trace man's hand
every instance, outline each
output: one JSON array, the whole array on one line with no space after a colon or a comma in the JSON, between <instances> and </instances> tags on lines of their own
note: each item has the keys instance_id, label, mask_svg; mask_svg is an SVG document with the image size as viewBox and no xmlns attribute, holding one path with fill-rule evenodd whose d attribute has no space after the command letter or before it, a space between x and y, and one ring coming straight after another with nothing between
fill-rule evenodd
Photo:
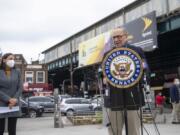
<instances>
[{"instance_id":1,"label":"man's hand","mask_svg":"<svg viewBox=\"0 0 180 135\"><path fill-rule=\"evenodd\" d=\"M107 85L108 83L107 84L107 80L104 76L103 80L103 84Z\"/></svg>"}]
</instances>

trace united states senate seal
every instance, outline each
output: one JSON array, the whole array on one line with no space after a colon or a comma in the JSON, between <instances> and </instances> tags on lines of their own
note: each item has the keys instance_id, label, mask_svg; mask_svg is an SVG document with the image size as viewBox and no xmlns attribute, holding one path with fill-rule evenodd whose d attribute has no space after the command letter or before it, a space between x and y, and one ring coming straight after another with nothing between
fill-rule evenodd
<instances>
[{"instance_id":1,"label":"united states senate seal","mask_svg":"<svg viewBox=\"0 0 180 135\"><path fill-rule=\"evenodd\" d=\"M115 48L106 54L105 58L103 59L102 66L103 73L109 83L115 87L120 88L129 88L137 84L141 78L142 77L143 69L142 64L142 60L138 53L131 49L127 48Z\"/></svg>"}]
</instances>

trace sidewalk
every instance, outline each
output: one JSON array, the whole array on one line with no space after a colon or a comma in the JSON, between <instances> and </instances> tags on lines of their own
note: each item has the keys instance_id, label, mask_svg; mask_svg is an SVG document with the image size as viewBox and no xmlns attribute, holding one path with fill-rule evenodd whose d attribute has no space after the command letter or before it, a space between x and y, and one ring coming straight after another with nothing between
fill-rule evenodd
<instances>
[{"instance_id":1,"label":"sidewalk","mask_svg":"<svg viewBox=\"0 0 180 135\"><path fill-rule=\"evenodd\" d=\"M34 119L26 118L22 118L18 120L17 135L108 135L107 128L102 126L103 125L89 125L77 126L73 126L69 123L67 122L65 118L63 118L63 120L65 123L65 124L64 128L54 128L53 125L54 124L53 117L44 117L40 118L36 118ZM161 124L157 125L160 132L160 135L179 135L180 131L180 125L173 125L169 123L167 124ZM154 126L153 124L145 124L145 127L149 134L150 135L157 135L155 131ZM144 135L148 135L147 134L144 130ZM7 134L8 133L4 134L7 135Z\"/></svg>"},{"instance_id":2,"label":"sidewalk","mask_svg":"<svg viewBox=\"0 0 180 135\"><path fill-rule=\"evenodd\" d=\"M52 117L44 117L40 118L37 118L33 119L27 118L19 119L18 123L17 134L18 135L90 135L94 134L99 135L104 134L102 135L107 135L107 133L106 128L104 128L100 125L92 125L78 126L74 126L65 119L67 118L63 118L64 128L54 128L54 118Z\"/></svg>"}]
</instances>

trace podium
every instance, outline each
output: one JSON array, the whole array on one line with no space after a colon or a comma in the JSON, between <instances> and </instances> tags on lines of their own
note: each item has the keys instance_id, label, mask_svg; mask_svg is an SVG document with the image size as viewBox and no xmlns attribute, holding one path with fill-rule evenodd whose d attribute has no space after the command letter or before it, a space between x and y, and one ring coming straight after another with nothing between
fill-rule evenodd
<instances>
[{"instance_id":1,"label":"podium","mask_svg":"<svg viewBox=\"0 0 180 135\"><path fill-rule=\"evenodd\" d=\"M144 96L142 91L141 88L141 80L143 73L143 69L142 60L138 53L135 50L127 48L115 48L106 54L104 60L103 58L102 68L103 74L107 81L107 86L105 90L104 99L104 106L111 109L111 111L123 111L124 113L126 135L128 135L127 109L128 110L138 110L145 104L144 100Z\"/></svg>"}]
</instances>

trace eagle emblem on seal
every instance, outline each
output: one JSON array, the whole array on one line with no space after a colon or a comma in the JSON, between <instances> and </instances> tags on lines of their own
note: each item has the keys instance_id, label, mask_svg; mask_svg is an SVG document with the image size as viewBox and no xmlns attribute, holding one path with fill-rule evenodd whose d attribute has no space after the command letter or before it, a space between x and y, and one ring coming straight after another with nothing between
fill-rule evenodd
<instances>
[{"instance_id":1,"label":"eagle emblem on seal","mask_svg":"<svg viewBox=\"0 0 180 135\"><path fill-rule=\"evenodd\" d=\"M113 63L114 67L114 70L112 72L114 76L122 78L128 77L131 73L132 72L134 71L131 69L130 70L131 62L126 62L128 63L117 63L119 64Z\"/></svg>"}]
</instances>

